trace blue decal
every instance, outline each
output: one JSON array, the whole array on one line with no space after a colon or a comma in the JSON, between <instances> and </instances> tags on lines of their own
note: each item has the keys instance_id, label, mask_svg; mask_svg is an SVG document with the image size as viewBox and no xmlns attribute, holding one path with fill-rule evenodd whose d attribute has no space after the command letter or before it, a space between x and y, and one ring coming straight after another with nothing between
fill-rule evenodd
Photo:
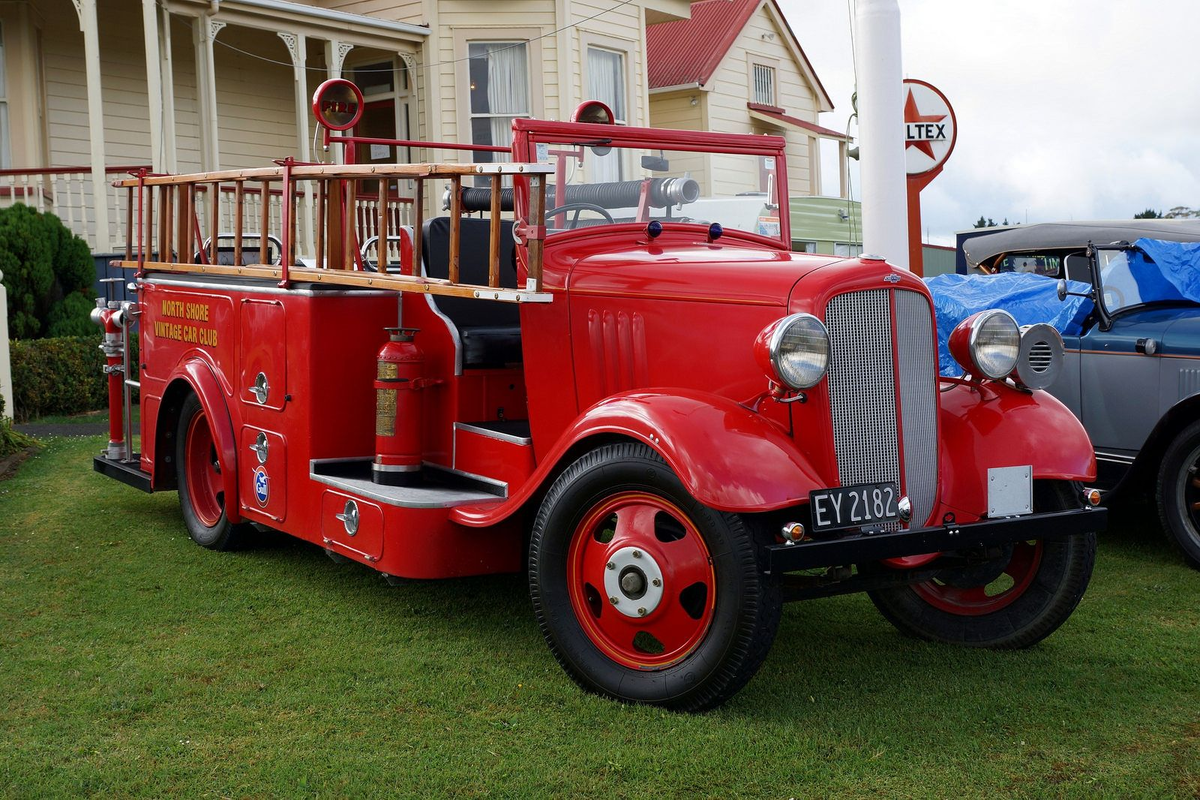
<instances>
[{"instance_id":1,"label":"blue decal","mask_svg":"<svg viewBox=\"0 0 1200 800\"><path fill-rule=\"evenodd\" d=\"M254 470L254 490L257 501L261 506L266 506L269 498L269 478L264 467L260 466Z\"/></svg>"}]
</instances>

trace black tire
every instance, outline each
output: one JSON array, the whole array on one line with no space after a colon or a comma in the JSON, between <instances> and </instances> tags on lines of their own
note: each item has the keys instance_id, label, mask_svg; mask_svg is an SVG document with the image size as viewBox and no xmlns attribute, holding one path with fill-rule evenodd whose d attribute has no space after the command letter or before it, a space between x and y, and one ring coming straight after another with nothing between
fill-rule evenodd
<instances>
[{"instance_id":1,"label":"black tire","mask_svg":"<svg viewBox=\"0 0 1200 800\"><path fill-rule=\"evenodd\" d=\"M237 549L245 543L250 526L230 523L225 512L223 492L216 483L213 475L202 475L188 469L197 460L208 462L218 479L221 469L212 440L212 432L202 405L195 394L190 394L183 403L176 435L176 449L175 453L179 495L182 513L189 535L194 542L208 549L223 551ZM189 453L189 447L198 452ZM208 439L205 443L205 431Z\"/></svg>"},{"instance_id":2,"label":"black tire","mask_svg":"<svg viewBox=\"0 0 1200 800\"><path fill-rule=\"evenodd\" d=\"M968 571L947 572L943 577L917 586L905 586L873 591L867 593L884 617L903 633L921 639L974 647L1016 649L1032 646L1061 626L1076 608L1090 580L1095 560L1096 538L1093 532L1039 543L1018 543L999 560ZM1013 566L1016 548L1023 548L1029 567L1020 575L1021 583L1010 575L1012 595L1000 600L988 599L978 608L957 612L946 609L950 604L935 604L930 598L955 589L978 592L982 586L991 586ZM1062 482L1034 482L1034 506L1039 511L1063 510L1081 506L1080 492L1074 484ZM988 602L998 607L988 612Z\"/></svg>"},{"instance_id":3,"label":"black tire","mask_svg":"<svg viewBox=\"0 0 1200 800\"><path fill-rule=\"evenodd\" d=\"M1164 532L1192 567L1200 570L1200 508L1192 512L1193 504L1200 504L1200 422L1196 422L1183 429L1174 439L1165 452L1157 477L1156 498Z\"/></svg>"},{"instance_id":4,"label":"black tire","mask_svg":"<svg viewBox=\"0 0 1200 800\"><path fill-rule=\"evenodd\" d=\"M693 713L718 706L742 688L758 670L775 637L782 606L780 586L759 569L756 535L740 516L712 510L692 497L660 455L638 442L605 445L582 456L562 473L547 493L534 523L529 555L529 584L536 619L553 655L575 682L587 690L625 702L654 704ZM623 619L607 601L586 605L596 590L585 570L579 570L574 601L568 583L574 552L595 553L610 564L643 545L649 562L663 561L661 597L643 620L626 611ZM637 668L621 662L642 635L656 633L670 615L696 627L688 648L676 660ZM712 595L703 594L702 608L691 609L708 621L688 623L677 611L688 602L687 593L704 582L689 584L682 576L697 565L712 585ZM603 650L604 636L595 632L602 624L646 627L627 643L619 643L616 658ZM630 521L641 507L653 510L652 525L655 538L669 525L671 537L652 539L647 526L617 521L628 498ZM610 542L587 535L587 522L613 508ZM646 662L673 655L645 655Z\"/></svg>"}]
</instances>

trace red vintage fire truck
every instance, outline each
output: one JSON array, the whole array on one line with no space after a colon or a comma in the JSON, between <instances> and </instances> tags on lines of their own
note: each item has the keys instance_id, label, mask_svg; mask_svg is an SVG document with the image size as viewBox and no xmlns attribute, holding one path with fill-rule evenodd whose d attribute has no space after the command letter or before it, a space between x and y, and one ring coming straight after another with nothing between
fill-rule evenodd
<instances>
[{"instance_id":1,"label":"red vintage fire truck","mask_svg":"<svg viewBox=\"0 0 1200 800\"><path fill-rule=\"evenodd\" d=\"M216 550L234 549L254 524L284 531L396 579L436 579L527 570L534 613L553 655L580 686L617 699L698 711L724 702L751 678L770 649L784 601L865 590L888 620L908 635L969 646L1025 648L1051 633L1070 616L1089 582L1104 511L1083 487L1095 474L1093 451L1075 416L1039 388L1061 362L1061 343L1044 327L1021 331L1005 312L984 312L964 322L950 342L964 377L939 379L933 309L921 280L880 260L791 253L783 139L618 126L601 103L585 104L570 123L516 119L511 148L470 147L472 163L354 165L353 147L380 143L352 135L362 101L352 84L333 82L319 89L314 107L328 145L345 148L345 165L280 162L275 167L177 176L140 174L120 182L130 202L124 267L132 271L137 302L97 301L108 360L112 431L94 469L146 491L178 490L186 529L198 544ZM128 405L132 389L140 391L140 449L135 453Z\"/></svg>"}]
</instances>

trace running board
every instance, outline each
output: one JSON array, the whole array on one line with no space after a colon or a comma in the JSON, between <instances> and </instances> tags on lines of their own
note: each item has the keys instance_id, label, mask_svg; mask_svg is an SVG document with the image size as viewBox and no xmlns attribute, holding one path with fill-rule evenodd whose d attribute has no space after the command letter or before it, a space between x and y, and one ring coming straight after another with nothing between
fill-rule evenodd
<instances>
[{"instance_id":1,"label":"running board","mask_svg":"<svg viewBox=\"0 0 1200 800\"><path fill-rule=\"evenodd\" d=\"M95 471L147 493L152 493L151 475L139 469L136 465L140 463L140 454L134 452L132 461L128 462L110 459L105 456L95 456L93 462Z\"/></svg>"},{"instance_id":2,"label":"running board","mask_svg":"<svg viewBox=\"0 0 1200 800\"><path fill-rule=\"evenodd\" d=\"M314 459L310 461L310 478L316 482L387 505L409 508L452 508L457 506L502 501L507 497L507 484L477 476L472 476L427 463L421 470L422 482L413 486L391 486L374 483L371 479L371 458L349 459Z\"/></svg>"}]
</instances>

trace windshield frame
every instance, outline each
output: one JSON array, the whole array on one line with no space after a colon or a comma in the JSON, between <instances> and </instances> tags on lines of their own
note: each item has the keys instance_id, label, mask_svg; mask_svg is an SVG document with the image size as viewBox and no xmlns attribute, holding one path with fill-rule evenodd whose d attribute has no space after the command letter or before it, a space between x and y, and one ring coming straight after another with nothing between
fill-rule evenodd
<instances>
[{"instance_id":1,"label":"windshield frame","mask_svg":"<svg viewBox=\"0 0 1200 800\"><path fill-rule=\"evenodd\" d=\"M731 229L726 233L749 237L756 241L787 251L791 249L790 214L787 193L786 139L772 135L731 134L665 129L643 128L607 124L555 122L529 119L516 119L513 123L512 157L514 161L537 162L537 145L577 145L582 142L619 148L646 149L768 157L775 158L775 178L780 230L778 237ZM515 201L518 218L527 218L529 206L528 181L519 180L515 182ZM644 227L642 223L618 223L614 226L592 226L559 232L556 236L596 229L622 229L627 226ZM672 221L669 225L706 230L708 226L700 223Z\"/></svg>"}]
</instances>

